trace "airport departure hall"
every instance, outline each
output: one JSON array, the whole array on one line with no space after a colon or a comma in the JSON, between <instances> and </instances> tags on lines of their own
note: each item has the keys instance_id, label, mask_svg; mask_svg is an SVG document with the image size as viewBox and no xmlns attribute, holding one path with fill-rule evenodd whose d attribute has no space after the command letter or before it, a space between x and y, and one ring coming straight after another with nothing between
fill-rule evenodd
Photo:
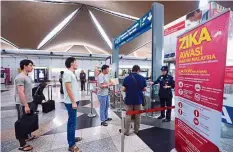
<instances>
[{"instance_id":1,"label":"airport departure hall","mask_svg":"<svg viewBox=\"0 0 233 153\"><path fill-rule=\"evenodd\" d=\"M233 6L233 1L216 1L208 0L186 1L83 1L69 0L35 0L21 1L1 0L1 107L1 152L233 152Z\"/></svg>"}]
</instances>

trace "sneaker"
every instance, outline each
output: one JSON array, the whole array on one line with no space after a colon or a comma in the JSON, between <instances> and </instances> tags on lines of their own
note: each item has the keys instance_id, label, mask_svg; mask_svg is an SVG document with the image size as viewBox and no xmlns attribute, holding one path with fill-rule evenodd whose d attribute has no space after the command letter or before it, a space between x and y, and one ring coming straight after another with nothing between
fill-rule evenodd
<instances>
[{"instance_id":1,"label":"sneaker","mask_svg":"<svg viewBox=\"0 0 233 153\"><path fill-rule=\"evenodd\" d=\"M165 116L160 115L157 119L163 119Z\"/></svg>"},{"instance_id":2,"label":"sneaker","mask_svg":"<svg viewBox=\"0 0 233 153\"><path fill-rule=\"evenodd\" d=\"M108 126L108 124L104 121L105 122L101 122L101 125L104 126Z\"/></svg>"},{"instance_id":3,"label":"sneaker","mask_svg":"<svg viewBox=\"0 0 233 153\"><path fill-rule=\"evenodd\" d=\"M113 119L111 118L106 119L108 120L104 120L107 121L111 121Z\"/></svg>"},{"instance_id":4,"label":"sneaker","mask_svg":"<svg viewBox=\"0 0 233 153\"><path fill-rule=\"evenodd\" d=\"M130 135L125 133L124 135L128 136ZM121 129L119 129L119 133L121 133Z\"/></svg>"},{"instance_id":5,"label":"sneaker","mask_svg":"<svg viewBox=\"0 0 233 153\"><path fill-rule=\"evenodd\" d=\"M166 119L162 120L162 122L170 122L172 120L170 119Z\"/></svg>"}]
</instances>

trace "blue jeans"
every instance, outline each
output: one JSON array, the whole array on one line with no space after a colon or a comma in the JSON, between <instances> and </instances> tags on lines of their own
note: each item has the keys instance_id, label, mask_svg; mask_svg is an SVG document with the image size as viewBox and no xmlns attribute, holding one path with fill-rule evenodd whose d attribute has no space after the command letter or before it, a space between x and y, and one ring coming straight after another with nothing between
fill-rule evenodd
<instances>
[{"instance_id":1,"label":"blue jeans","mask_svg":"<svg viewBox=\"0 0 233 153\"><path fill-rule=\"evenodd\" d=\"M109 96L108 95L104 96L102 96L98 95L98 97L100 105L100 119L102 122L107 120L108 119L108 115L109 101Z\"/></svg>"},{"instance_id":2,"label":"blue jeans","mask_svg":"<svg viewBox=\"0 0 233 153\"><path fill-rule=\"evenodd\" d=\"M74 146L76 142L75 141L75 133L76 127L77 113L77 109L73 109L72 106L72 104L67 104L65 103L66 108L68 112L68 116L67 129L67 141L68 139L69 148L73 147ZM80 102L77 102L77 106L79 103Z\"/></svg>"}]
</instances>

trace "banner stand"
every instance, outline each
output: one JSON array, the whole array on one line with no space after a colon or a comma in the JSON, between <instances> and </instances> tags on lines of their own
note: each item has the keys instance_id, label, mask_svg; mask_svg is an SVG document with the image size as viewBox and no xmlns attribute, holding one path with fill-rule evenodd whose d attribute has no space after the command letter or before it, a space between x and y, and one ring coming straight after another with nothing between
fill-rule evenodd
<instances>
[{"instance_id":1,"label":"banner stand","mask_svg":"<svg viewBox=\"0 0 233 153\"><path fill-rule=\"evenodd\" d=\"M175 128L175 149L179 152L219 152L221 131L221 124L223 100L225 73L219 73L216 76L216 72L225 72L229 25L230 11L228 10L218 15L194 28L187 31L183 34L177 37L176 60L176 85Z\"/></svg>"}]
</instances>

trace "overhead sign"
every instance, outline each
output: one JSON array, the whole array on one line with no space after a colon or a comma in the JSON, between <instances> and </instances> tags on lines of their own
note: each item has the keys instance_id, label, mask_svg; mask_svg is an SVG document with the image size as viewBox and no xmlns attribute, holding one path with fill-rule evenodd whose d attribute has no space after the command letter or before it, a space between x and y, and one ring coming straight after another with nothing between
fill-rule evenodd
<instances>
[{"instance_id":1,"label":"overhead sign","mask_svg":"<svg viewBox=\"0 0 233 153\"><path fill-rule=\"evenodd\" d=\"M221 124L223 103L224 83L224 73L220 73L216 74L216 72L221 72L225 70L228 33L230 11L227 12L184 34L177 38L176 61L176 99L175 138L175 147L178 152L218 152L220 146Z\"/></svg>"},{"instance_id":2,"label":"overhead sign","mask_svg":"<svg viewBox=\"0 0 233 153\"><path fill-rule=\"evenodd\" d=\"M134 39L138 36L142 34L150 29L151 29L152 25L152 12L150 9L150 11L143 16L143 17L138 20L131 26L119 36L115 39L114 44L119 47L128 42L129 42Z\"/></svg>"}]
</instances>

